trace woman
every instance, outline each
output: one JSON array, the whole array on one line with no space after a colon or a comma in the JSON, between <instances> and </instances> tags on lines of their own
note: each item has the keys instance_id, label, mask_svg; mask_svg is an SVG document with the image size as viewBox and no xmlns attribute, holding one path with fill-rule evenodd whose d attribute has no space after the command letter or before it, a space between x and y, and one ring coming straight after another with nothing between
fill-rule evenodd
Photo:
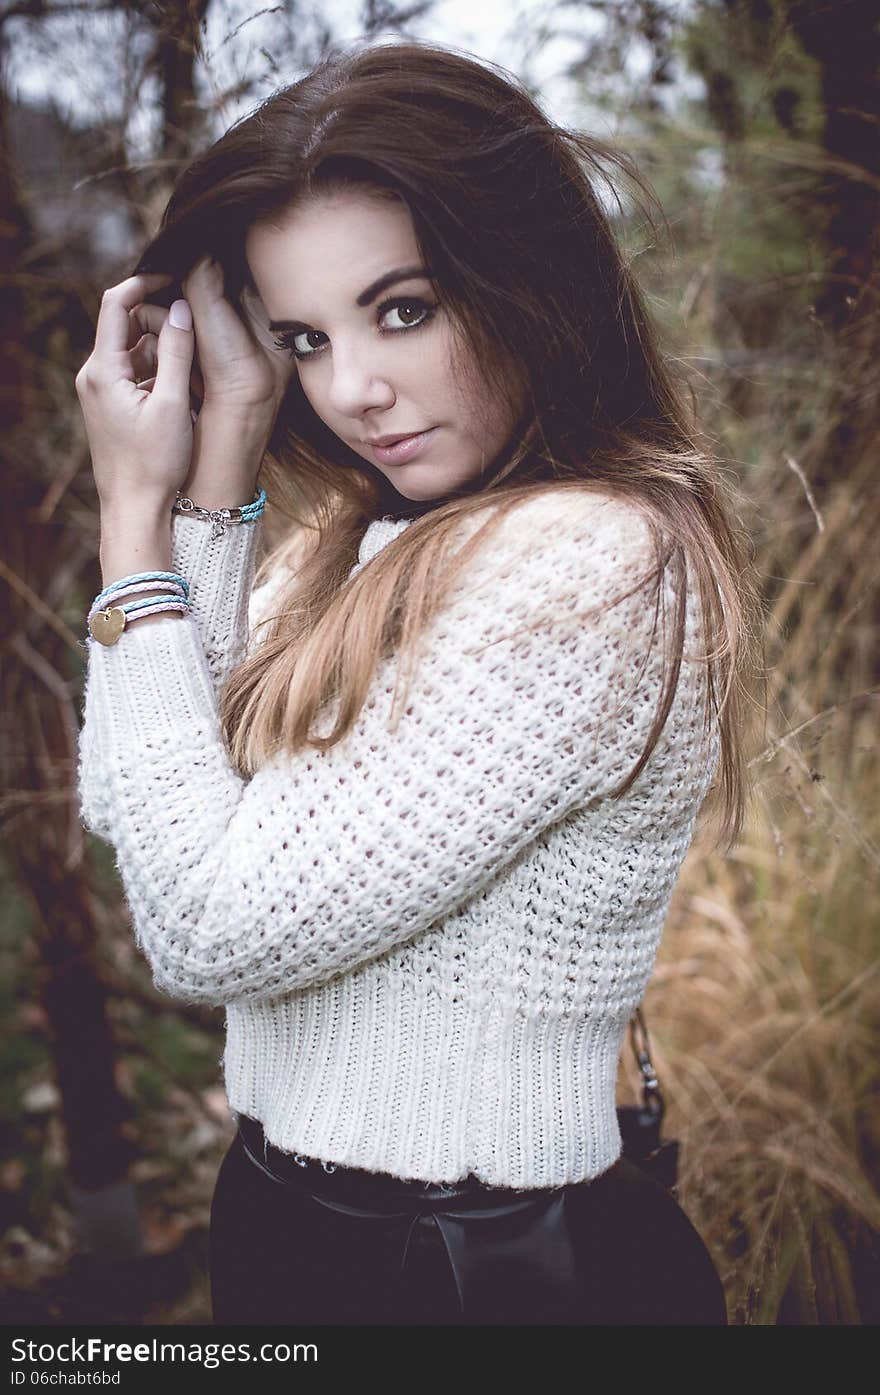
<instances>
[{"instance_id":1,"label":"woman","mask_svg":"<svg viewBox=\"0 0 880 1395\"><path fill-rule=\"evenodd\" d=\"M649 981L670 895L714 775L729 843L738 835L744 803L744 719L754 601L717 470L700 446L591 183L606 148L553 126L515 82L489 66L441 48L402 44L350 49L267 101L187 168L135 273L104 294L93 353L77 377L101 507L102 591L91 607L79 791L85 824L114 845L136 933L159 987L178 999L226 1007L225 1082L239 1131L221 1167L211 1214L211 1280L215 1322L725 1323L722 1286L704 1244L672 1197L622 1158L614 1092L621 1039ZM256 572L261 531L258 477L286 526Z\"/></svg>"}]
</instances>

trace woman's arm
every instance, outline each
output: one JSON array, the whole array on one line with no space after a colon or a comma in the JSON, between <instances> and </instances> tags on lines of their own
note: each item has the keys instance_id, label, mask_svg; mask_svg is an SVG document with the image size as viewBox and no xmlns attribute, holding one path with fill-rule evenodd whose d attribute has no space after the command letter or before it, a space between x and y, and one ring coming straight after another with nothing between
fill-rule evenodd
<instances>
[{"instance_id":1,"label":"woman's arm","mask_svg":"<svg viewBox=\"0 0 880 1395\"><path fill-rule=\"evenodd\" d=\"M244 317L225 299L222 269L208 257L201 258L183 280L187 300L177 300L170 311L142 299L171 279L170 273L139 273L108 289L102 297L93 352L77 374L76 387L84 415L101 509L101 561L104 586L135 572L176 571L190 582L190 612L202 638L211 675L217 688L237 660L236 643L244 628L255 562L256 530L233 525L217 540L201 520L170 513L178 490L207 510L250 504L259 470L294 365L273 351L263 306L243 308ZM189 401L193 377L202 407L192 426ZM138 624L153 629L174 614L139 618ZM199 336L200 369L194 367L195 325Z\"/></svg>"},{"instance_id":2,"label":"woman's arm","mask_svg":"<svg viewBox=\"0 0 880 1395\"><path fill-rule=\"evenodd\" d=\"M120 527L102 513L102 540L101 549L103 584L123 576L149 570L172 571L189 581L190 618L196 626L214 688L217 695L228 675L241 659L248 639L248 617L263 519L229 526L223 535L212 540L210 526L203 520L168 511L159 518L123 519ZM183 620L182 612L169 611L140 618L131 625L148 626Z\"/></svg>"},{"instance_id":3,"label":"woman's arm","mask_svg":"<svg viewBox=\"0 0 880 1395\"><path fill-rule=\"evenodd\" d=\"M113 842L138 941L150 960L158 986L183 999L217 1004L275 997L348 971L410 939L478 893L544 829L581 806L606 796L627 774L641 753L656 708L661 673L659 645L637 685L654 617L644 591L610 609L605 603L644 573L652 557L646 523L633 507L594 500L574 504L570 495L521 504L468 565L444 611L434 620L397 732L387 730L395 673L394 658L381 661L369 699L347 739L328 750L275 757L246 784L230 766L220 739L213 685L191 617L152 626L135 622L112 648L91 645L80 778L84 822Z\"/></svg>"}]
</instances>

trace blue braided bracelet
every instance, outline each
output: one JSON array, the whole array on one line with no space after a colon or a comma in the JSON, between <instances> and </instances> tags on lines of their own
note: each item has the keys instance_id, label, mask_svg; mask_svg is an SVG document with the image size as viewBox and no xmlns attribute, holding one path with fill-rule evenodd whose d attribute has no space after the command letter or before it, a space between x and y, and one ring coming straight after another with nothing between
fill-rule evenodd
<instances>
[{"instance_id":1,"label":"blue braided bracelet","mask_svg":"<svg viewBox=\"0 0 880 1395\"><path fill-rule=\"evenodd\" d=\"M105 587L94 600L89 610L87 627L89 636L105 645L115 644L129 620L168 610L183 612L189 611L189 583L180 575L170 572L154 571L125 576ZM227 523L253 522L263 514L267 498L265 489L259 488L252 502L242 507L206 510L178 492L171 511L204 519L212 523L211 540L224 534ZM110 604L114 598L118 601L137 592L159 589L167 582L174 588L175 595L147 596L121 604Z\"/></svg>"},{"instance_id":2,"label":"blue braided bracelet","mask_svg":"<svg viewBox=\"0 0 880 1395\"><path fill-rule=\"evenodd\" d=\"M164 611L186 613L189 609L189 585L185 578L172 572L156 571L129 575L111 583L100 592L90 608L88 619L88 635L105 646L115 645L129 621ZM156 589L168 591L170 583L174 593L157 596L140 595L140 599L126 601L125 604L111 604L114 597L121 602L121 597Z\"/></svg>"},{"instance_id":3,"label":"blue braided bracelet","mask_svg":"<svg viewBox=\"0 0 880 1395\"><path fill-rule=\"evenodd\" d=\"M173 572L163 571L149 571L136 574L132 574L121 578L109 584L97 595L90 608L89 616L97 609L103 608L102 604L106 598L133 583L146 582L168 582L175 583L187 599L189 594L189 582L182 576Z\"/></svg>"}]
</instances>

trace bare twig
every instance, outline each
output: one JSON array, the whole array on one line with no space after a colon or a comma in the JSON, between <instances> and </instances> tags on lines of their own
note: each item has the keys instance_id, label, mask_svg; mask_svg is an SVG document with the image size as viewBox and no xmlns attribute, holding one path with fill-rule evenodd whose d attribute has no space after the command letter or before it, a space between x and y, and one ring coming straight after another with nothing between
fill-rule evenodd
<instances>
[{"instance_id":1,"label":"bare twig","mask_svg":"<svg viewBox=\"0 0 880 1395\"><path fill-rule=\"evenodd\" d=\"M867 690L835 703L819 712L813 714L801 723L773 741L761 752L750 759L748 763L749 767L770 761L780 749L814 723L832 715L864 700L880 696L880 687Z\"/></svg>"},{"instance_id":2,"label":"bare twig","mask_svg":"<svg viewBox=\"0 0 880 1395\"><path fill-rule=\"evenodd\" d=\"M58 617L20 576L0 559L0 574L15 591L26 601L81 659L82 655L81 645L69 627Z\"/></svg>"},{"instance_id":3,"label":"bare twig","mask_svg":"<svg viewBox=\"0 0 880 1395\"><path fill-rule=\"evenodd\" d=\"M35 520L40 523L46 523L50 521L58 504L66 491L82 467L82 452L74 451L62 465L53 478L46 493L34 513Z\"/></svg>"},{"instance_id":4,"label":"bare twig","mask_svg":"<svg viewBox=\"0 0 880 1395\"><path fill-rule=\"evenodd\" d=\"M824 521L819 511L809 484L801 468L791 455L786 454L784 458L788 466L797 476L801 482L808 502L816 520L818 531L822 533L825 529Z\"/></svg>"},{"instance_id":5,"label":"bare twig","mask_svg":"<svg viewBox=\"0 0 880 1395\"><path fill-rule=\"evenodd\" d=\"M71 683L63 678L51 664L31 644L22 631L18 629L9 640L7 647L21 659L62 704L69 704L71 696Z\"/></svg>"}]
</instances>

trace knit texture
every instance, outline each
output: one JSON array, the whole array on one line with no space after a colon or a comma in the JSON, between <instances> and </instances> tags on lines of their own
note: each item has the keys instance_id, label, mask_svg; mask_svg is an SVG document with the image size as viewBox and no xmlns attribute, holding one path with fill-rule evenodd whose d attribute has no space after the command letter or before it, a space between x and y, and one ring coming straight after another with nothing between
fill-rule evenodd
<instances>
[{"instance_id":1,"label":"knit texture","mask_svg":"<svg viewBox=\"0 0 880 1395\"><path fill-rule=\"evenodd\" d=\"M397 731L388 730L397 660L381 660L367 700L348 738L326 751L277 756L246 782L230 766L219 734L218 687L255 638L253 628L278 593L274 582L252 589L261 521L236 525L214 542L202 520L173 516L173 568L191 581L191 614L128 627L113 647L89 644L78 778L83 823L113 846L135 933L159 988L177 999L226 1007L225 1079L230 1108L261 1120L271 1144L323 1160L409 1178L452 1182L472 1173L489 1185L553 1188L599 1176L621 1155L614 1086L626 1026L648 985L673 889L718 759L718 728L703 734L704 649L696 588L689 585L684 658L669 719L648 764L623 799L608 797L641 756L662 685L662 631L649 646L654 613L645 591L610 606L648 568L654 553L638 506L608 497L552 493L522 502L473 556L431 625ZM353 577L413 522L383 518L366 528Z\"/></svg>"}]
</instances>

